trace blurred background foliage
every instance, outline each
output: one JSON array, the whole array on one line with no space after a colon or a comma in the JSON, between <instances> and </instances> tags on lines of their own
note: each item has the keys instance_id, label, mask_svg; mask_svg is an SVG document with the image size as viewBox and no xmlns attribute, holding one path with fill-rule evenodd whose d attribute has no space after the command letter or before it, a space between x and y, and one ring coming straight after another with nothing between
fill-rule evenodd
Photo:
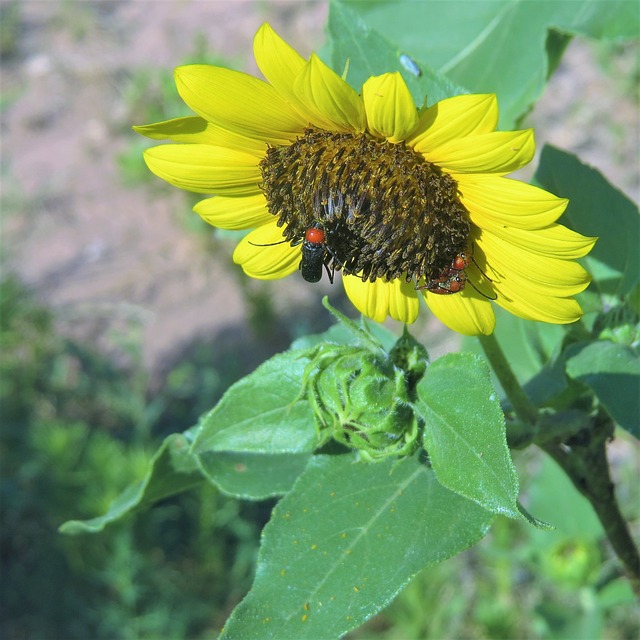
<instances>
[{"instance_id":1,"label":"blurred background foliage","mask_svg":"<svg viewBox=\"0 0 640 640\"><path fill-rule=\"evenodd\" d=\"M132 517L94 536L63 537L56 529L66 520L97 517L129 483L144 476L148 461L166 434L186 430L236 380L300 335L325 329L328 318L318 312L320 302L284 315L275 308L269 291L235 273L247 310L246 326L236 333L179 345L160 373L151 374L143 363L140 327L131 320L110 331L106 345L61 328L61 310L48 308L15 276L4 259L0 284L0 505L1 531L0 637L4 639L168 639L213 637L250 586L261 532L274 503L242 503L205 486L160 503L142 517ZM499 519L486 539L473 550L422 572L385 611L348 637L354 639L481 638L598 638L636 640L639 632L638 614L629 588L616 572L590 509L551 463L532 451L515 454L525 495L537 515L558 524L554 534L539 532L517 522ZM133 69L120 85L123 105L118 133L128 140L116 159L123 188L136 189L152 178L140 157L145 141L126 133L131 123L154 122L186 113L176 93L170 70L148 66ZM640 516L634 453L622 434L613 461L621 504L637 533ZM20 2L0 4L0 56L4 62L20 54ZM39 193L25 193L10 179L2 198L3 219L34 210ZM183 225L198 237L203 252L211 251L221 239L196 216L184 216ZM73 24L79 39L90 26L83 17L103 2L76 11L75 3L60 3L68 24ZM636 46L629 73L619 74L622 93L636 95L639 64ZM181 60L220 63L202 38L194 38L192 54ZM618 45L601 45L597 53L605 72L620 59ZM23 88L5 85L0 101L0 110L9 108ZM11 178L10 159L2 158L2 175ZM186 194L179 207L185 212L192 203ZM154 179L155 191L169 187Z\"/></svg>"},{"instance_id":2,"label":"blurred background foliage","mask_svg":"<svg viewBox=\"0 0 640 640\"><path fill-rule=\"evenodd\" d=\"M162 409L147 401L146 374L135 359L126 369L88 345L57 334L51 312L33 302L28 292L12 277L5 277L0 286L2 327L1 331L0 396L3 417L1 448L2 584L2 638L114 638L203 637L222 624L225 614L249 586L260 528L269 517L270 504L249 504L227 499L207 487L165 502L146 517L109 529L104 535L73 538L58 535L57 528L65 518L99 514L127 484L143 476L149 457L159 442L165 420L181 429L191 425L201 397L216 396L218 374L210 367L175 368L168 373L160 393Z\"/></svg>"}]
</instances>

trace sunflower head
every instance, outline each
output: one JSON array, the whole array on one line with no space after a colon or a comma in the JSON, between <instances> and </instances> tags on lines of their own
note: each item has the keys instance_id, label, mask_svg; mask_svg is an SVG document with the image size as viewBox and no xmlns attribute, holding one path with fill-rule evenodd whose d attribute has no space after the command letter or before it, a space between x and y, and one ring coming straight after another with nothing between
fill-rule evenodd
<instances>
[{"instance_id":1,"label":"sunflower head","mask_svg":"<svg viewBox=\"0 0 640 640\"><path fill-rule=\"evenodd\" d=\"M573 322L583 313L573 296L588 286L589 276L575 260L587 254L595 242L555 223L568 202L536 187L504 177L532 160L534 144L532 131L497 132L497 102L494 95L460 95L418 111L403 78L396 72L368 78L359 94L314 54L304 60L265 23L254 40L255 58L266 81L220 67L192 65L176 69L177 91L197 115L136 128L144 135L177 143L155 147L144 153L148 166L160 177L183 188L215 196L197 203L194 210L214 226L230 229L251 229L235 250L234 259L249 276L262 279L281 278L299 271L308 282L317 282L326 270L331 283L340 271L347 295L363 314L380 322L388 316L409 323L417 318L420 296L444 323L463 334L492 333L495 322L492 302L521 317L555 323Z\"/></svg>"},{"instance_id":2,"label":"sunflower head","mask_svg":"<svg viewBox=\"0 0 640 640\"><path fill-rule=\"evenodd\" d=\"M377 138L366 132L357 134L328 132L318 129L308 129L293 145L269 148L260 165L263 179L262 188L270 211L276 218L285 238L294 245L300 244L308 229L322 223L325 234L325 257L331 267L372 282L379 278L389 280L404 278L409 282L437 278L468 244L470 224L467 213L459 200L455 181L419 156L403 143L396 144Z\"/></svg>"}]
</instances>

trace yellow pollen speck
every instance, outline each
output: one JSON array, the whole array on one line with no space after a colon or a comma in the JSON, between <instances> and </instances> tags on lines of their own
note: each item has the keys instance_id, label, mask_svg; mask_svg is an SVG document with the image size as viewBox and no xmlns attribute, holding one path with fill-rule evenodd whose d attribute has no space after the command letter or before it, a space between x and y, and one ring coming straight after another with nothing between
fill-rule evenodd
<instances>
[{"instance_id":1,"label":"yellow pollen speck","mask_svg":"<svg viewBox=\"0 0 640 640\"><path fill-rule=\"evenodd\" d=\"M355 592L359 592L361 590L356 586L354 586L353 589Z\"/></svg>"},{"instance_id":2,"label":"yellow pollen speck","mask_svg":"<svg viewBox=\"0 0 640 640\"><path fill-rule=\"evenodd\" d=\"M332 497L335 497L336 496L336 492L334 491L330 493L331 498Z\"/></svg>"},{"instance_id":3,"label":"yellow pollen speck","mask_svg":"<svg viewBox=\"0 0 640 640\"><path fill-rule=\"evenodd\" d=\"M283 578L286 574L286 569L282 569L280 573L280 574Z\"/></svg>"},{"instance_id":4,"label":"yellow pollen speck","mask_svg":"<svg viewBox=\"0 0 640 640\"><path fill-rule=\"evenodd\" d=\"M309 603L307 602L305 603L304 603L303 607L305 611L308 611L309 609Z\"/></svg>"},{"instance_id":5,"label":"yellow pollen speck","mask_svg":"<svg viewBox=\"0 0 640 640\"><path fill-rule=\"evenodd\" d=\"M305 613L301 618L302 621L305 622L307 621L308 617L307 613L306 615Z\"/></svg>"},{"instance_id":6,"label":"yellow pollen speck","mask_svg":"<svg viewBox=\"0 0 640 640\"><path fill-rule=\"evenodd\" d=\"M347 538L347 535L344 531L341 535L341 538Z\"/></svg>"},{"instance_id":7,"label":"yellow pollen speck","mask_svg":"<svg viewBox=\"0 0 640 640\"><path fill-rule=\"evenodd\" d=\"M312 550L316 550L318 547L318 545L316 544L314 544L310 547Z\"/></svg>"},{"instance_id":8,"label":"yellow pollen speck","mask_svg":"<svg viewBox=\"0 0 640 640\"><path fill-rule=\"evenodd\" d=\"M271 618L269 617L263 619L263 623L267 623L271 621Z\"/></svg>"}]
</instances>

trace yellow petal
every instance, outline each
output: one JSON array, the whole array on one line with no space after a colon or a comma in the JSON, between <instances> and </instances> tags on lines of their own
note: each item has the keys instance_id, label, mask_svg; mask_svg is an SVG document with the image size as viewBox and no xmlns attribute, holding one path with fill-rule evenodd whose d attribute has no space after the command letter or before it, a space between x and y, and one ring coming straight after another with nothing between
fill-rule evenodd
<instances>
[{"instance_id":1,"label":"yellow petal","mask_svg":"<svg viewBox=\"0 0 640 640\"><path fill-rule=\"evenodd\" d=\"M260 192L258 185L262 179L259 167L254 156L227 148L200 144L166 144L145 150L143 156L150 170L160 178L178 187L195 192L225 195L253 195Z\"/></svg>"},{"instance_id":2,"label":"yellow petal","mask_svg":"<svg viewBox=\"0 0 640 640\"><path fill-rule=\"evenodd\" d=\"M246 137L208 122L202 118L196 116L179 118L151 124L133 127L134 131L149 138L157 140L170 140L174 142L205 144L228 147L254 154L257 158L261 158L265 155L267 144L263 141Z\"/></svg>"},{"instance_id":3,"label":"yellow petal","mask_svg":"<svg viewBox=\"0 0 640 640\"><path fill-rule=\"evenodd\" d=\"M363 282L358 276L343 275L343 284L347 295L357 309L364 315L378 322L382 322L389 316L396 320L409 324L414 322L418 315L419 309L419 300L414 285L399 279L388 282L378 279L374 282L367 281Z\"/></svg>"},{"instance_id":4,"label":"yellow petal","mask_svg":"<svg viewBox=\"0 0 640 640\"><path fill-rule=\"evenodd\" d=\"M312 54L309 60L304 66L295 81L295 92L308 111L313 114L313 123L322 128L347 132L356 132L360 133L366 131L366 117L363 103L359 95L347 83L316 56Z\"/></svg>"},{"instance_id":5,"label":"yellow petal","mask_svg":"<svg viewBox=\"0 0 640 640\"><path fill-rule=\"evenodd\" d=\"M574 322L580 318L583 314L581 307L575 299L536 293L522 289L514 289L508 281L500 290L496 303L512 314L525 319L556 324L566 324Z\"/></svg>"},{"instance_id":6,"label":"yellow petal","mask_svg":"<svg viewBox=\"0 0 640 640\"><path fill-rule=\"evenodd\" d=\"M492 281L499 296L508 286L514 295L526 296L529 292L564 297L575 295L586 288L590 281L590 276L578 262L559 258L552 255L545 255L511 243L485 230L476 241L476 245L484 255L481 268ZM486 259L486 271L483 265Z\"/></svg>"},{"instance_id":7,"label":"yellow petal","mask_svg":"<svg viewBox=\"0 0 640 640\"><path fill-rule=\"evenodd\" d=\"M590 252L598 238L584 236L561 225L555 223L541 229L530 230L511 227L490 222L484 222L482 227L499 238L508 242L512 245L540 255L561 258L565 260L573 260L583 257Z\"/></svg>"},{"instance_id":8,"label":"yellow petal","mask_svg":"<svg viewBox=\"0 0 640 640\"><path fill-rule=\"evenodd\" d=\"M498 120L498 106L495 94L470 94L457 96L440 101L423 112L419 118L416 130L407 141L408 145L420 153L426 153L452 140L472 135L488 133L495 130Z\"/></svg>"},{"instance_id":9,"label":"yellow petal","mask_svg":"<svg viewBox=\"0 0 640 640\"><path fill-rule=\"evenodd\" d=\"M142 135L154 140L170 140L178 142L185 142L209 144L216 144L214 134L209 123L205 119L195 116L183 117L146 125L133 126L133 130Z\"/></svg>"},{"instance_id":10,"label":"yellow petal","mask_svg":"<svg viewBox=\"0 0 640 640\"><path fill-rule=\"evenodd\" d=\"M553 223L564 212L569 200L559 198L544 190L514 179L494 176L451 174L457 182L461 200L469 212L472 222L481 228L490 223L525 229L535 229L545 227Z\"/></svg>"},{"instance_id":11,"label":"yellow petal","mask_svg":"<svg viewBox=\"0 0 640 640\"><path fill-rule=\"evenodd\" d=\"M257 64L264 77L289 101L296 104L297 100L293 88L293 81L300 72L305 64L305 59L301 56L273 30L268 23L264 23L257 32L254 41L254 55Z\"/></svg>"},{"instance_id":12,"label":"yellow petal","mask_svg":"<svg viewBox=\"0 0 640 640\"><path fill-rule=\"evenodd\" d=\"M463 138L451 140L437 147L430 148L422 153L425 159L451 172L468 173L494 173L503 175L514 171L528 164L533 157L535 149L533 130L525 130L510 132L495 132L468 136Z\"/></svg>"},{"instance_id":13,"label":"yellow petal","mask_svg":"<svg viewBox=\"0 0 640 640\"><path fill-rule=\"evenodd\" d=\"M583 290L588 286L590 278L587 272L576 262L552 257L542 256L512 245L488 232L483 232L475 243L480 252L474 252L474 261L478 255L479 267L492 281L491 286L497 297L495 302L513 314L526 319L562 324L573 322L581 317L582 311L579 305L571 296Z\"/></svg>"},{"instance_id":14,"label":"yellow petal","mask_svg":"<svg viewBox=\"0 0 640 640\"><path fill-rule=\"evenodd\" d=\"M217 196L200 201L192 209L208 223L219 228L232 230L253 228L269 223L274 219L267 209L264 194L245 197L229 197Z\"/></svg>"},{"instance_id":15,"label":"yellow petal","mask_svg":"<svg viewBox=\"0 0 640 640\"><path fill-rule=\"evenodd\" d=\"M468 285L462 292L448 295L435 294L425 290L424 294L428 307L438 319L451 329L463 335L488 335L492 333L495 327L495 315L490 301L480 295Z\"/></svg>"},{"instance_id":16,"label":"yellow petal","mask_svg":"<svg viewBox=\"0 0 640 640\"><path fill-rule=\"evenodd\" d=\"M407 139L413 132L418 121L417 110L410 92L399 71L369 78L363 86L362 93L367 117L368 129L373 135L386 138L391 142L396 143Z\"/></svg>"},{"instance_id":17,"label":"yellow petal","mask_svg":"<svg viewBox=\"0 0 640 640\"><path fill-rule=\"evenodd\" d=\"M283 242L282 230L274 221L256 229L243 238L237 246L232 257L235 263L241 265L246 275L258 279L278 279L294 273L298 268L301 257L301 246L292 247L287 241Z\"/></svg>"},{"instance_id":18,"label":"yellow petal","mask_svg":"<svg viewBox=\"0 0 640 640\"><path fill-rule=\"evenodd\" d=\"M243 73L219 67L206 65L188 65L179 67L175 71L176 86L181 97L190 108L203 118L226 129L273 144L288 144L300 134L308 124L287 103L275 88L263 81Z\"/></svg>"}]
</instances>

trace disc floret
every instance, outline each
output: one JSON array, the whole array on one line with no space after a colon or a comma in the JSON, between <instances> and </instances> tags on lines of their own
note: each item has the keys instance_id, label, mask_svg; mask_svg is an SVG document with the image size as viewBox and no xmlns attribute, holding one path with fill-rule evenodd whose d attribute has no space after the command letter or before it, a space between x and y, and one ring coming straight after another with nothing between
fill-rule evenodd
<instances>
[{"instance_id":1,"label":"disc floret","mask_svg":"<svg viewBox=\"0 0 640 640\"><path fill-rule=\"evenodd\" d=\"M285 239L299 245L307 229L321 222L326 234L331 267L373 282L377 279L431 280L440 276L456 256L468 248L470 227L468 213L459 200L456 181L401 142L395 144L367 133L358 134L329 132L310 128L291 145L270 147L260 165L263 178L262 187L269 211L278 218L277 225L282 226Z\"/></svg>"}]
</instances>

